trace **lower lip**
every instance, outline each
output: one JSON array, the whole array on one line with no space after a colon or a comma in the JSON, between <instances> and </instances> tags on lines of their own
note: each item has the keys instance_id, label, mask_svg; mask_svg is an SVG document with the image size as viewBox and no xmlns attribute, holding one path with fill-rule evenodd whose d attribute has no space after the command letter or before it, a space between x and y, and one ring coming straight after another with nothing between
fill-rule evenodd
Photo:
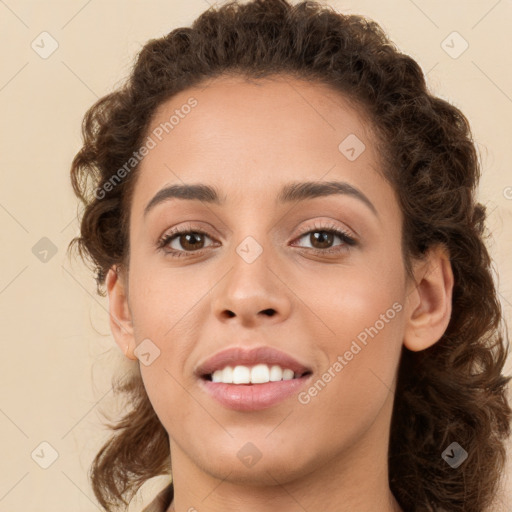
<instances>
[{"instance_id":1,"label":"lower lip","mask_svg":"<svg viewBox=\"0 0 512 512\"><path fill-rule=\"evenodd\" d=\"M297 393L310 379L312 375L309 375L298 378L260 384L227 384L201 379L201 384L208 394L224 406L230 409L240 411L256 411L271 407L283 401L292 395Z\"/></svg>"}]
</instances>

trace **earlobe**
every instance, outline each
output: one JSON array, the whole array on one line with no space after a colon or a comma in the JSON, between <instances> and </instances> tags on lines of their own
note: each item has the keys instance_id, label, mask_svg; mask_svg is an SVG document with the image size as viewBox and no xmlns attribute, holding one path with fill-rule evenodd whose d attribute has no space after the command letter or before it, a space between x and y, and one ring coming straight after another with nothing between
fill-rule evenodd
<instances>
[{"instance_id":1,"label":"earlobe","mask_svg":"<svg viewBox=\"0 0 512 512\"><path fill-rule=\"evenodd\" d=\"M452 296L454 280L453 273L448 252L444 246L437 246L429 249L425 259L415 268L415 286L409 293L407 303L407 323L404 335L404 346L412 351L421 351L435 344L444 334L449 324L452 310Z\"/></svg>"},{"instance_id":2,"label":"earlobe","mask_svg":"<svg viewBox=\"0 0 512 512\"><path fill-rule=\"evenodd\" d=\"M129 307L125 280L121 274L118 267L111 267L108 272L106 278L106 284L109 302L109 309L110 325L112 333L116 342L128 359L136 360L138 358L133 354L136 347L133 331L131 313Z\"/></svg>"}]
</instances>

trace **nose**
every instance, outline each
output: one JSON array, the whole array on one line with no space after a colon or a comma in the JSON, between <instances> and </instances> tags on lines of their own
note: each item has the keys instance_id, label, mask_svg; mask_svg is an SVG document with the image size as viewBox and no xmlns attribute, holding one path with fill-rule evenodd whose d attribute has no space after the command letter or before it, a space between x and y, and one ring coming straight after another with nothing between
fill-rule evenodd
<instances>
[{"instance_id":1,"label":"nose","mask_svg":"<svg viewBox=\"0 0 512 512\"><path fill-rule=\"evenodd\" d=\"M286 283L286 279L280 266L275 260L270 261L268 256L269 250L265 250L253 261L246 259L235 252L231 262L232 264L229 270L213 290L212 306L214 315L222 322L238 323L246 327L252 327L264 323L276 323L283 322L290 314L292 306L292 292Z\"/></svg>"}]
</instances>

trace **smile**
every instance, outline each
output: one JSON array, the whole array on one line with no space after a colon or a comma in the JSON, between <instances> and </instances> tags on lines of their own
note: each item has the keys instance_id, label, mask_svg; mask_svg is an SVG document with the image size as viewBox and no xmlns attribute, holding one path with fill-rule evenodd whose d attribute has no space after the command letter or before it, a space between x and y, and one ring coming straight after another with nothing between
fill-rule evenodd
<instances>
[{"instance_id":1,"label":"smile","mask_svg":"<svg viewBox=\"0 0 512 512\"><path fill-rule=\"evenodd\" d=\"M251 367L243 365L231 366L227 366L204 377L213 382L219 382L227 384L261 384L271 382L276 382L286 380L290 380L298 378L310 372L296 373L288 368L283 368L278 365L258 364Z\"/></svg>"}]
</instances>

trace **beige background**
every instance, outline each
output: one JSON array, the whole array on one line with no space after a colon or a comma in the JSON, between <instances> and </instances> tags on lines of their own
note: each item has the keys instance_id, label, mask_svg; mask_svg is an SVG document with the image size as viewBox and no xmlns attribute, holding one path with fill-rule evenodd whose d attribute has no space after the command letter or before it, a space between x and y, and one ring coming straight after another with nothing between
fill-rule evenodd
<instances>
[{"instance_id":1,"label":"beige background","mask_svg":"<svg viewBox=\"0 0 512 512\"><path fill-rule=\"evenodd\" d=\"M78 234L75 199L68 178L70 162L81 144L80 125L85 110L99 97L111 91L127 75L134 56L144 42L190 22L209 6L205 0L148 1L78 0L66 1L0 0L0 94L1 117L0 220L0 298L2 349L0 380L2 391L0 402L0 511L99 511L87 478L88 466L107 433L101 426L98 408L114 409L109 374L124 361L109 332L106 298L96 297L93 276L79 261L68 261L65 250L72 237ZM497 268L502 302L510 325L512 310L512 187L512 151L510 123L512 112L511 30L512 4L511 0L414 0L342 0L326 2L340 11L365 14L379 22L403 51L416 58L427 74L431 89L463 110L471 122L484 167L480 198L488 206L493 239L489 242ZM137 512L166 481L161 477L146 483L131 511ZM60 46L45 60L31 47L32 41L40 53L51 49L50 36L39 36L45 30ZM494 510L512 511L512 499L503 497ZM49 443L59 455L46 470L39 465L51 462L52 449L41 442ZM38 252L49 246L46 236L57 251L54 255ZM470 47L455 59L466 40ZM509 478L507 495L512 496L512 482ZM507 373L512 371L512 362L509 358ZM453 35L443 42L455 30L463 39Z\"/></svg>"}]
</instances>

